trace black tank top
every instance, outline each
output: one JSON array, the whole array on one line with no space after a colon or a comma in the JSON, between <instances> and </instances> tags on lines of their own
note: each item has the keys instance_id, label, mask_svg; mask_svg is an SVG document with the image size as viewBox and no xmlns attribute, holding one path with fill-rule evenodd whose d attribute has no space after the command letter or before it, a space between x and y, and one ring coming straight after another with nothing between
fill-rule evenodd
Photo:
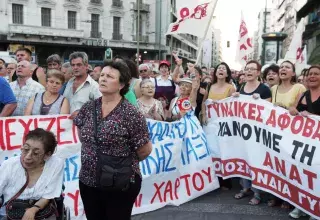
<instances>
[{"instance_id":1,"label":"black tank top","mask_svg":"<svg viewBox=\"0 0 320 220\"><path fill-rule=\"evenodd\" d=\"M39 67L35 68L34 72L33 70L32 79L37 82L38 82L38 78L36 73ZM17 76L16 71L15 71L12 77L12 81L16 81L17 80Z\"/></svg>"},{"instance_id":2,"label":"black tank top","mask_svg":"<svg viewBox=\"0 0 320 220\"><path fill-rule=\"evenodd\" d=\"M318 99L316 101L312 102L311 98L311 94L309 90L305 92L300 99L297 106L297 110L300 112L304 111L308 111L308 112L316 115L320 115L320 97L318 97ZM308 104L303 104L302 101L305 96L306 98L306 103Z\"/></svg>"}]
</instances>

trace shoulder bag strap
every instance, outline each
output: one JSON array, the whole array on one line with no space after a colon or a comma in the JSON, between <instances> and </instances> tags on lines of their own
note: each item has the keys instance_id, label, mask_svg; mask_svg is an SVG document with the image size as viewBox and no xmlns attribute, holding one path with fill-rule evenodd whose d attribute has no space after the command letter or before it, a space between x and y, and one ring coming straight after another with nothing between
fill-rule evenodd
<instances>
[{"instance_id":1,"label":"shoulder bag strap","mask_svg":"<svg viewBox=\"0 0 320 220\"><path fill-rule=\"evenodd\" d=\"M307 108L308 108L308 112L313 113L312 103L311 96L311 95L310 91L306 91L305 93Z\"/></svg>"},{"instance_id":2,"label":"shoulder bag strap","mask_svg":"<svg viewBox=\"0 0 320 220\"><path fill-rule=\"evenodd\" d=\"M7 206L9 207L11 203L15 200L21 195L28 185L29 181L29 176L27 172L25 171L27 179L25 184L23 186L15 195L16 196L14 196L7 202Z\"/></svg>"},{"instance_id":3,"label":"shoulder bag strap","mask_svg":"<svg viewBox=\"0 0 320 220\"><path fill-rule=\"evenodd\" d=\"M96 102L97 101L93 100L93 117L94 133L94 138L97 145L97 119L96 106Z\"/></svg>"}]
</instances>

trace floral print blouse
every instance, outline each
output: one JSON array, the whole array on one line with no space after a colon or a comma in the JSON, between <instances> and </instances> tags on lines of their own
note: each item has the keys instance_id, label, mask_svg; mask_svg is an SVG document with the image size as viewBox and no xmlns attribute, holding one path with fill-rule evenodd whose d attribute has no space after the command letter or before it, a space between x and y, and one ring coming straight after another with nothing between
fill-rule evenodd
<instances>
[{"instance_id":1,"label":"floral print blouse","mask_svg":"<svg viewBox=\"0 0 320 220\"><path fill-rule=\"evenodd\" d=\"M97 171L96 170L98 158L98 152L112 156L127 156L132 155L133 159L133 171L137 174L141 176L138 157L135 151L149 142L149 134L146 120L142 114L132 105L127 100L123 99L120 102L105 118L102 118L102 98L95 99L97 100L87 102L80 110L74 121L75 125L80 129L80 138L82 142L81 155L81 168L79 178L83 184L93 187L97 187L96 176ZM98 144L95 144L94 135L93 114L94 106L94 102L96 102L97 124L97 136Z\"/></svg>"}]
</instances>

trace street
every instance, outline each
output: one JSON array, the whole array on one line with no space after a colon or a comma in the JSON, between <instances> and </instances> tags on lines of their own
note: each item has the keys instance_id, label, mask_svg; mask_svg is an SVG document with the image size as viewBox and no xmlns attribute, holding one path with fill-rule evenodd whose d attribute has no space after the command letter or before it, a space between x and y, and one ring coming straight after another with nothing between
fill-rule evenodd
<instances>
[{"instance_id":1,"label":"street","mask_svg":"<svg viewBox=\"0 0 320 220\"><path fill-rule=\"evenodd\" d=\"M216 190L180 206L179 207L169 206L156 211L135 216L131 219L136 220L221 220L219 219L228 220L286 220L291 219L287 216L289 212L278 207L271 208L267 206L266 201L256 207L248 204L251 197L248 197L238 201L232 197L240 190L240 186L236 185L232 190L226 191ZM233 180L233 185L237 184L237 180ZM309 219L305 217L300 219L302 220Z\"/></svg>"}]
</instances>

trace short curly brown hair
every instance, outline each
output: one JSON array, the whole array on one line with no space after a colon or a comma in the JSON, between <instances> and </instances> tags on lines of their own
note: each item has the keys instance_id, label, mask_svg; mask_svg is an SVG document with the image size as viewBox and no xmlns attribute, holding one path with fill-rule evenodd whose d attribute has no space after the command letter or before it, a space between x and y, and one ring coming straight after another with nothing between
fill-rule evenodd
<instances>
[{"instance_id":1,"label":"short curly brown hair","mask_svg":"<svg viewBox=\"0 0 320 220\"><path fill-rule=\"evenodd\" d=\"M131 76L130 70L127 64L123 61L119 61L105 60L103 65L103 69L105 67L110 67L119 71L120 75L119 80L120 83L124 85L124 86L120 91L120 95L123 96L129 91Z\"/></svg>"}]
</instances>

